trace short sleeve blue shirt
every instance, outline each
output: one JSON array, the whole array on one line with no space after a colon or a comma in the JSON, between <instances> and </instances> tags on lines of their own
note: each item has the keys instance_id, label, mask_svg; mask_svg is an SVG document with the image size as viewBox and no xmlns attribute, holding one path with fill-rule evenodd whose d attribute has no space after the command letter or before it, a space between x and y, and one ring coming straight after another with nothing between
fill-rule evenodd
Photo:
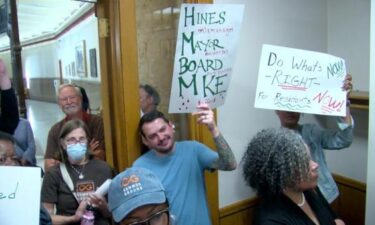
<instances>
[{"instance_id":1,"label":"short sleeve blue shirt","mask_svg":"<svg viewBox=\"0 0 375 225\"><path fill-rule=\"evenodd\" d=\"M204 171L210 167L214 161L218 158L218 154L199 142L191 141L184 141L182 142L176 142L174 152L165 156L158 156L153 149L142 156L134 162L134 166L146 168L154 172L159 178L163 184L166 191L168 200L170 204L170 211L176 218L178 225L207 225L211 224L209 212L206 197L205 189Z\"/></svg>"}]
</instances>

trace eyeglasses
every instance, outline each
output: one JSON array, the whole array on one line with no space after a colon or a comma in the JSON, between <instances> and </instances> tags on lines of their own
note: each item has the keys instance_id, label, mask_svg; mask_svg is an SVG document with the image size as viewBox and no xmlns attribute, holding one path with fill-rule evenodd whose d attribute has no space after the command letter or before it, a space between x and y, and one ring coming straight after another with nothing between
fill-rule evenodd
<instances>
[{"instance_id":1,"label":"eyeglasses","mask_svg":"<svg viewBox=\"0 0 375 225\"><path fill-rule=\"evenodd\" d=\"M82 144L86 144L88 141L86 137L81 137L78 139L77 139L73 137L69 138L65 140L68 145L77 144L77 143Z\"/></svg>"},{"instance_id":2,"label":"eyeglasses","mask_svg":"<svg viewBox=\"0 0 375 225\"><path fill-rule=\"evenodd\" d=\"M2 155L4 156L0 156L0 165L19 165L21 164L21 161L19 157L15 155L14 156L10 156ZM12 162L10 163L6 164L7 160L10 160L7 162Z\"/></svg>"},{"instance_id":3,"label":"eyeglasses","mask_svg":"<svg viewBox=\"0 0 375 225\"><path fill-rule=\"evenodd\" d=\"M124 224L127 225L168 225L169 223L169 208L167 208L165 209L155 213L149 217L141 221L130 223Z\"/></svg>"},{"instance_id":4,"label":"eyeglasses","mask_svg":"<svg viewBox=\"0 0 375 225\"><path fill-rule=\"evenodd\" d=\"M60 101L65 103L69 101L70 100L71 101L75 101L77 98L77 96L66 96L68 97L59 98Z\"/></svg>"}]
</instances>

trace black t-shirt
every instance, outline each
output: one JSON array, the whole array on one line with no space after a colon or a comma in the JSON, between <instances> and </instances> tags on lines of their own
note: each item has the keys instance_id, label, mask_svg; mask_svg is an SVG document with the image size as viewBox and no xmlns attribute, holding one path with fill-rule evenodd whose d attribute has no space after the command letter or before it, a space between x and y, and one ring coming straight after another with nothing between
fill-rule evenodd
<instances>
[{"instance_id":1,"label":"black t-shirt","mask_svg":"<svg viewBox=\"0 0 375 225\"><path fill-rule=\"evenodd\" d=\"M59 166L55 166L48 171L45 175L43 181L41 197L41 201L44 203L52 203L56 205L56 215L60 215L69 216L74 215L79 205L76 199L63 179ZM70 164L66 164L67 170L73 182L75 191L82 199L88 194L93 192L108 179L112 177L112 170L108 164L102 160L92 159L84 167L75 165L76 170L73 169ZM109 220L103 217L97 212L95 219L95 225L105 225L109 224ZM77 171L81 171L84 176L84 179L79 179ZM74 224L80 225L80 222Z\"/></svg>"},{"instance_id":2,"label":"black t-shirt","mask_svg":"<svg viewBox=\"0 0 375 225\"><path fill-rule=\"evenodd\" d=\"M272 199L268 198L264 198L258 209L256 218L255 219L255 224L258 225L315 225L315 223L306 215L302 209L293 202L286 196L284 194L280 194L280 195ZM334 221L337 217L331 209L328 203L321 194L318 190L314 191L310 190L304 192L306 200L315 214L320 224L325 225L335 225L335 221Z\"/></svg>"}]
</instances>

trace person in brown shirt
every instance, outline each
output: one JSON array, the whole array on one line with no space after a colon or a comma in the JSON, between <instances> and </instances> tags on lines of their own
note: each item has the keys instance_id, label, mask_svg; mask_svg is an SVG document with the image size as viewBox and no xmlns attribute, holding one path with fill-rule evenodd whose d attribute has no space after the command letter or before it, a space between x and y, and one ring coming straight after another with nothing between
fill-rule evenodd
<instances>
[{"instance_id":1,"label":"person in brown shirt","mask_svg":"<svg viewBox=\"0 0 375 225\"><path fill-rule=\"evenodd\" d=\"M94 192L107 180L111 179L113 174L110 166L105 162L101 160L91 158L88 149L90 140L88 128L82 120L78 119L72 119L65 123L58 136L61 144L59 149L62 155L60 164L49 169L46 173L43 180L41 195L41 200L42 204L49 213L53 224L80 225L85 210L87 205L91 205L95 214L95 225L110 225L110 213L108 209L106 197Z\"/></svg>"},{"instance_id":2,"label":"person in brown shirt","mask_svg":"<svg viewBox=\"0 0 375 225\"><path fill-rule=\"evenodd\" d=\"M65 113L66 117L52 126L48 134L46 151L44 156L45 160L44 167L46 171L53 166L57 164L61 161L61 156L59 151L60 145L59 134L62 127L66 122L72 119L80 119L84 121L88 128L90 133L91 138L91 142L89 144L90 154L95 158L105 160L105 149L104 134L103 121L101 117L88 113L82 110L82 96L79 88L72 84L64 84L59 87L57 100L61 110Z\"/></svg>"}]
</instances>

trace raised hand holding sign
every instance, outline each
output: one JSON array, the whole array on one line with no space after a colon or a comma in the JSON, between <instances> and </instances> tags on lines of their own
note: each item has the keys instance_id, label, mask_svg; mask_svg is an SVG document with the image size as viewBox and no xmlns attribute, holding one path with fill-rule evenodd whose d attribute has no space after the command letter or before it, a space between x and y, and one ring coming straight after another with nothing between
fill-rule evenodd
<instances>
[{"instance_id":1,"label":"raised hand holding sign","mask_svg":"<svg viewBox=\"0 0 375 225\"><path fill-rule=\"evenodd\" d=\"M346 73L345 63L343 59L330 55L322 53L290 48L268 45L264 45L262 51L259 70L257 88L255 99L255 108L261 108L308 113L327 115L345 116L346 112L346 91L342 89Z\"/></svg>"}]
</instances>

